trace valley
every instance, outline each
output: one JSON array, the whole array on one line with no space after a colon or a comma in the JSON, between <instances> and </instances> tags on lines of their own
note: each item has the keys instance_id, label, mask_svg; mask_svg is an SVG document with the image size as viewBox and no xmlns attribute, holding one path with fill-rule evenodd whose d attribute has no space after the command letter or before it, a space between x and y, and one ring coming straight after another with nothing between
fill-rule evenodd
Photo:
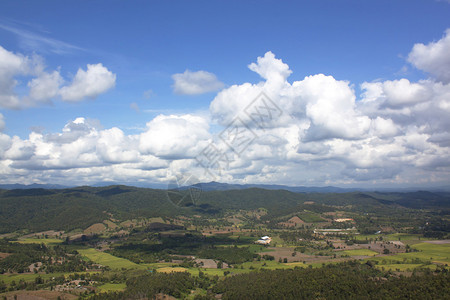
<instances>
[{"instance_id":1,"label":"valley","mask_svg":"<svg viewBox=\"0 0 450 300\"><path fill-rule=\"evenodd\" d=\"M1 215L0 266L0 297L13 300L15 296L46 292L46 299L120 299L143 293L157 298L162 296L191 299L233 298L239 285L230 286L226 284L241 276L243 282L255 274L270 272L295 272L296 276L315 276L312 272L340 272L369 274L371 278L380 278L386 287L393 281L402 279L408 285L408 279L425 276L431 281L437 278L448 279L450 259L450 194L422 192L410 193L298 193L281 190L268 190L257 188L223 191L204 191L197 203L187 201L178 206L167 200L166 191L119 186L96 188L84 187L56 190L2 190L0 194ZM358 278L367 285L367 277Z\"/></svg>"}]
</instances>

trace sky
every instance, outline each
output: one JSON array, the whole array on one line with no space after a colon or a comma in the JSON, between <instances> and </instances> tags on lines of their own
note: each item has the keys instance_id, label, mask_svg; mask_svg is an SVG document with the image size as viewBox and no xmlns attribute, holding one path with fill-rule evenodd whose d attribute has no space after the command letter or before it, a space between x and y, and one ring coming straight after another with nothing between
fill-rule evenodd
<instances>
[{"instance_id":1,"label":"sky","mask_svg":"<svg viewBox=\"0 0 450 300\"><path fill-rule=\"evenodd\" d=\"M72 185L115 183L142 185L163 184L174 180L185 181L279 184L298 186L388 187L431 187L448 186L450 182L450 1L424 0L349 1L343 0L287 1L19 1L0 1L0 183L36 183Z\"/></svg>"}]
</instances>

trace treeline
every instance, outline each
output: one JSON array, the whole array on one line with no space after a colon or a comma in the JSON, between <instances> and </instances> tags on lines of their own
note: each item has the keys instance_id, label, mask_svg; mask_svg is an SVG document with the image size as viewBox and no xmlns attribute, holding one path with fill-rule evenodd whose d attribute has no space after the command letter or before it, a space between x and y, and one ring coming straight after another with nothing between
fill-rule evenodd
<instances>
[{"instance_id":1,"label":"treeline","mask_svg":"<svg viewBox=\"0 0 450 300\"><path fill-rule=\"evenodd\" d=\"M70 251L62 245L51 246L47 246L43 244L22 244L15 242L10 242L0 238L0 252L8 254L5 258L0 259L0 274L7 272L17 272L19 273L30 272L29 265L34 265L34 270L36 271L49 273L60 272L77 272L86 270L86 268L92 265L81 258L76 251Z\"/></svg>"},{"instance_id":2,"label":"treeline","mask_svg":"<svg viewBox=\"0 0 450 300\"><path fill-rule=\"evenodd\" d=\"M279 270L262 270L244 274L228 276L221 280L216 277L207 277L200 271L199 277L193 276L188 273L151 273L130 278L126 282L126 289L122 292L100 293L88 299L98 300L109 299L153 299L167 295L178 298L186 298L194 289L197 294L193 299L247 299L389 299L447 299L450 294L450 277L449 272L433 273L429 270L416 273L409 277L397 276L391 273L378 270L369 265L356 262L347 262L314 269L310 268L302 268Z\"/></svg>"},{"instance_id":3,"label":"treeline","mask_svg":"<svg viewBox=\"0 0 450 300\"><path fill-rule=\"evenodd\" d=\"M112 213L117 220L124 220L142 217L188 215L220 216L231 210L255 210L263 207L268 214L255 221L270 221L293 213L305 210L321 213L339 208L365 216L356 221L363 223L363 227L373 228L378 225L389 226L406 223L416 220L417 225L430 216L423 208L433 211L438 223L447 217L450 207L450 194L421 192L413 193L334 193L312 194L295 193L284 190L267 190L255 188L241 190L215 191L203 192L195 205L186 200L185 207L176 206L168 200L167 191L123 186L111 186L107 187L81 187L55 190L39 189L17 190L0 190L0 234L20 230L26 230L37 232L51 229L67 231L78 228L85 228L108 218L107 213ZM438 224L427 232L430 236L436 232L447 232L448 222L446 227ZM365 217L375 213L379 219L376 223Z\"/></svg>"},{"instance_id":4,"label":"treeline","mask_svg":"<svg viewBox=\"0 0 450 300\"><path fill-rule=\"evenodd\" d=\"M168 201L165 191L121 186L101 187L103 188L82 187L67 189L49 190L39 189L17 190L0 190L0 233L6 233L24 229L33 232L43 231L52 229L68 231L79 228L83 229L109 218L106 212L114 214L115 219L124 220L141 217L164 216L172 216L179 213L178 209Z\"/></svg>"},{"instance_id":5,"label":"treeline","mask_svg":"<svg viewBox=\"0 0 450 300\"><path fill-rule=\"evenodd\" d=\"M128 279L126 283L127 285L126 290L123 292L101 293L88 298L94 300L108 300L131 299L154 299L155 296L159 294L169 295L178 298L183 298L190 294L191 290L200 289L208 289L209 286L217 282L217 278L210 278L200 273L200 276L196 277L192 276L188 273L175 272L170 274L160 273L152 273Z\"/></svg>"},{"instance_id":6,"label":"treeline","mask_svg":"<svg viewBox=\"0 0 450 300\"><path fill-rule=\"evenodd\" d=\"M222 294L222 299L357 299L447 299L450 294L450 277L449 273L414 275L410 277L403 277L388 276L366 265L355 262L322 267L315 269L302 269L262 271L228 277L218 283L212 288L213 294Z\"/></svg>"},{"instance_id":7,"label":"treeline","mask_svg":"<svg viewBox=\"0 0 450 300\"><path fill-rule=\"evenodd\" d=\"M136 263L150 263L162 260L169 260L173 259L174 255L186 255L213 259L225 262L229 264L239 264L244 262L251 261L257 256L249 251L248 247L237 247L237 245L246 243L246 241L242 241L224 236L223 237L217 236L206 237L200 234L191 234L187 233L180 236L162 236L156 233L147 233L145 230L140 232L134 233L124 242L112 245L111 249L107 251L113 255L131 260Z\"/></svg>"}]
</instances>

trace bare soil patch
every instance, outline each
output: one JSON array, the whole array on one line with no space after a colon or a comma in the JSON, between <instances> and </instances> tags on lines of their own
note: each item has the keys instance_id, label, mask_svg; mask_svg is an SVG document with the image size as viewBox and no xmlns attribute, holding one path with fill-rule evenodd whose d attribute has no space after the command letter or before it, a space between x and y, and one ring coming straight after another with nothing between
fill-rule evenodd
<instances>
[{"instance_id":1,"label":"bare soil patch","mask_svg":"<svg viewBox=\"0 0 450 300\"><path fill-rule=\"evenodd\" d=\"M288 227L296 227L298 225L304 224L306 223L297 216L294 216L285 222L282 222L278 224Z\"/></svg>"},{"instance_id":2,"label":"bare soil patch","mask_svg":"<svg viewBox=\"0 0 450 300\"><path fill-rule=\"evenodd\" d=\"M106 226L104 224L100 223L97 223L92 225L86 229L84 231L85 234L89 234L100 233L106 230Z\"/></svg>"},{"instance_id":3,"label":"bare soil patch","mask_svg":"<svg viewBox=\"0 0 450 300\"><path fill-rule=\"evenodd\" d=\"M195 262L200 265L201 268L212 268L216 269L217 267L217 263L215 260L211 259L203 259L197 258L199 259L195 259ZM225 263L223 263L223 267L221 268L228 268L228 265Z\"/></svg>"},{"instance_id":4,"label":"bare soil patch","mask_svg":"<svg viewBox=\"0 0 450 300\"><path fill-rule=\"evenodd\" d=\"M450 243L450 239L446 239L448 240L439 240L425 241L426 243L437 244L448 244Z\"/></svg>"},{"instance_id":5,"label":"bare soil patch","mask_svg":"<svg viewBox=\"0 0 450 300\"><path fill-rule=\"evenodd\" d=\"M109 220L104 220L103 223L110 229L116 229L118 226L116 224Z\"/></svg>"}]
</instances>

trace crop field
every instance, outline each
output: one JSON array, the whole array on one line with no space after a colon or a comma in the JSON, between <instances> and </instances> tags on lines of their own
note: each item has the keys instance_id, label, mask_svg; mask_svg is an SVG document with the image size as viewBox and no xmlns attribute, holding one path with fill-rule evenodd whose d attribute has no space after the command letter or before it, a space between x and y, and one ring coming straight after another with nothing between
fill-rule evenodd
<instances>
[{"instance_id":1,"label":"crop field","mask_svg":"<svg viewBox=\"0 0 450 300\"><path fill-rule=\"evenodd\" d=\"M241 265L246 269L250 269L254 268L255 269L263 268L268 269L279 269L290 268L292 267L287 264L280 263L277 261L255 261L251 262L246 262Z\"/></svg>"},{"instance_id":2,"label":"crop field","mask_svg":"<svg viewBox=\"0 0 450 300\"><path fill-rule=\"evenodd\" d=\"M273 252L274 250L260 245L254 244L250 244L252 245L243 245L239 247L249 247L249 251L253 253L268 252Z\"/></svg>"},{"instance_id":3,"label":"crop field","mask_svg":"<svg viewBox=\"0 0 450 300\"><path fill-rule=\"evenodd\" d=\"M385 265L376 265L376 268L381 269L393 271L400 271L404 272L405 271L412 271L412 270L420 267L421 268L427 268L433 270L437 269L436 268L436 265L432 264L427 264L429 265L423 264L387 264Z\"/></svg>"},{"instance_id":4,"label":"crop field","mask_svg":"<svg viewBox=\"0 0 450 300\"><path fill-rule=\"evenodd\" d=\"M120 269L124 268L131 269L136 268L145 269L145 266L139 265L132 262L126 259L117 257L107 253L98 251L94 249L90 248L88 249L82 249L78 250L79 253L94 262L102 265L107 266L113 269Z\"/></svg>"},{"instance_id":5,"label":"crop field","mask_svg":"<svg viewBox=\"0 0 450 300\"><path fill-rule=\"evenodd\" d=\"M356 235L352 236L353 239L358 240L372 240L370 239L374 240L377 239L382 235L370 234L358 234L360 235Z\"/></svg>"},{"instance_id":6,"label":"crop field","mask_svg":"<svg viewBox=\"0 0 450 300\"><path fill-rule=\"evenodd\" d=\"M24 238L26 239L21 239L17 241L18 243L27 244L43 244L47 245L54 244L58 244L63 242L64 241L60 239L50 238L43 239L33 238Z\"/></svg>"},{"instance_id":7,"label":"crop field","mask_svg":"<svg viewBox=\"0 0 450 300\"><path fill-rule=\"evenodd\" d=\"M335 254L354 256L374 256L380 254L377 252L372 250L366 249L356 249L354 250L336 251Z\"/></svg>"},{"instance_id":8,"label":"crop field","mask_svg":"<svg viewBox=\"0 0 450 300\"><path fill-rule=\"evenodd\" d=\"M101 292L113 292L122 291L126 288L126 284L124 283L107 283L100 286L98 286L98 288L100 291Z\"/></svg>"},{"instance_id":9,"label":"crop field","mask_svg":"<svg viewBox=\"0 0 450 300\"><path fill-rule=\"evenodd\" d=\"M20 280L24 280L26 282L30 282L35 280L35 278L39 277L39 276L44 279L48 279L53 277L57 277L65 274L61 273L53 273L51 274L13 274L9 275L3 274L0 275L0 281L2 281L7 284L10 284L14 280L17 284Z\"/></svg>"},{"instance_id":10,"label":"crop field","mask_svg":"<svg viewBox=\"0 0 450 300\"><path fill-rule=\"evenodd\" d=\"M40 277L45 280L55 277L63 276L67 277L72 274L74 274L74 272L70 272L72 273L54 273L46 274L42 273L36 274L32 273L22 274L0 274L0 281L2 281L7 284L10 284L13 280L17 283L21 280L25 281L26 282L32 282L38 277ZM75 272L79 274L94 273L99 273L96 271L90 271L88 272Z\"/></svg>"},{"instance_id":11,"label":"crop field","mask_svg":"<svg viewBox=\"0 0 450 300\"><path fill-rule=\"evenodd\" d=\"M157 272L165 273L178 272L184 272L188 271L188 269L183 267L165 267L157 269Z\"/></svg>"},{"instance_id":12,"label":"crop field","mask_svg":"<svg viewBox=\"0 0 450 300\"><path fill-rule=\"evenodd\" d=\"M298 215L298 216L301 220L307 223L311 223L326 222L326 220L324 219L318 214L311 212L303 212Z\"/></svg>"},{"instance_id":13,"label":"crop field","mask_svg":"<svg viewBox=\"0 0 450 300\"><path fill-rule=\"evenodd\" d=\"M395 233L393 234L389 234L383 237L385 240L394 241L408 241L424 239L422 235L418 234L411 234L399 233Z\"/></svg>"},{"instance_id":14,"label":"crop field","mask_svg":"<svg viewBox=\"0 0 450 300\"><path fill-rule=\"evenodd\" d=\"M140 266L144 266L149 269L156 269L160 268L173 266L174 264L170 262L161 262L159 263L146 263L140 264Z\"/></svg>"},{"instance_id":15,"label":"crop field","mask_svg":"<svg viewBox=\"0 0 450 300\"><path fill-rule=\"evenodd\" d=\"M383 265L397 264L401 263L410 264L422 264L431 262L450 265L450 244L441 244L421 243L412 246L413 249L419 250L419 252L401 253L395 255L389 256L385 256L372 258L369 260L374 260L379 262L379 263L384 261Z\"/></svg>"}]
</instances>

